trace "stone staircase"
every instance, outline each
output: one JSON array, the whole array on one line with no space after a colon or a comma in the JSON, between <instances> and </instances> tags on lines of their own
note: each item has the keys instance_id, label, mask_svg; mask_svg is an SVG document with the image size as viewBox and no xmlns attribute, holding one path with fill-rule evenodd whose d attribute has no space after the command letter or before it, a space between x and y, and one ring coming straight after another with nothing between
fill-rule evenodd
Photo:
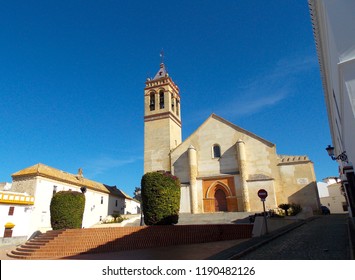
<instances>
[{"instance_id":1,"label":"stone staircase","mask_svg":"<svg viewBox=\"0 0 355 280\"><path fill-rule=\"evenodd\" d=\"M65 230L49 231L34 238L7 254L10 257L17 259L61 259L70 258L75 259L75 256L83 254L98 254L119 251L188 244L251 238L252 232L252 224L200 224L198 225L153 226L131 227L86 228L84 229L69 229Z\"/></svg>"},{"instance_id":2,"label":"stone staircase","mask_svg":"<svg viewBox=\"0 0 355 280\"><path fill-rule=\"evenodd\" d=\"M254 212L218 212L216 213L204 213L200 214L180 213L179 218L178 225L211 224L227 224L234 223L238 224L243 223L249 223L249 216L254 214ZM137 216L133 219L126 221L125 226L140 226L140 217Z\"/></svg>"},{"instance_id":3,"label":"stone staircase","mask_svg":"<svg viewBox=\"0 0 355 280\"><path fill-rule=\"evenodd\" d=\"M179 220L178 225L204 224L223 224L238 223L236 224L243 223L249 223L249 216L254 214L254 212L217 212L215 213L203 213L199 214L181 213L179 215Z\"/></svg>"}]
</instances>

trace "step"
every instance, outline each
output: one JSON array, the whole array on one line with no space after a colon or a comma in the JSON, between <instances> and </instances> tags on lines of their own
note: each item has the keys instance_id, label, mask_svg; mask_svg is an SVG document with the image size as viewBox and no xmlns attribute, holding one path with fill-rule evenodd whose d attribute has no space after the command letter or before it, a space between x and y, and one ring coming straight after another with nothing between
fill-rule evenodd
<instances>
[{"instance_id":1,"label":"step","mask_svg":"<svg viewBox=\"0 0 355 280\"><path fill-rule=\"evenodd\" d=\"M66 256L89 253L95 253L137 249L161 246L165 246L206 242L244 238L251 238L252 225L216 224L218 225L205 224L207 225L198 225L139 227L107 229L83 229L65 230L55 238L49 240L44 238L45 241L32 240L27 242L19 248L11 252L10 257L16 258L37 259L53 259Z\"/></svg>"},{"instance_id":2,"label":"step","mask_svg":"<svg viewBox=\"0 0 355 280\"><path fill-rule=\"evenodd\" d=\"M249 216L254 214L254 212L219 212L217 213L202 213L198 214L182 213L179 214L179 220L178 225L195 224L210 224L231 223L236 223L237 221L241 221L249 217Z\"/></svg>"},{"instance_id":3,"label":"step","mask_svg":"<svg viewBox=\"0 0 355 280\"><path fill-rule=\"evenodd\" d=\"M27 245L42 246L48 243L49 242L37 241L28 241L24 244Z\"/></svg>"},{"instance_id":4,"label":"step","mask_svg":"<svg viewBox=\"0 0 355 280\"><path fill-rule=\"evenodd\" d=\"M12 250L11 253L12 254L16 256L29 256L34 252L22 252L18 250L17 251L17 247L16 250Z\"/></svg>"},{"instance_id":5,"label":"step","mask_svg":"<svg viewBox=\"0 0 355 280\"><path fill-rule=\"evenodd\" d=\"M38 249L42 247L37 245L27 244L26 243L21 245L20 244L20 248L34 249Z\"/></svg>"}]
</instances>

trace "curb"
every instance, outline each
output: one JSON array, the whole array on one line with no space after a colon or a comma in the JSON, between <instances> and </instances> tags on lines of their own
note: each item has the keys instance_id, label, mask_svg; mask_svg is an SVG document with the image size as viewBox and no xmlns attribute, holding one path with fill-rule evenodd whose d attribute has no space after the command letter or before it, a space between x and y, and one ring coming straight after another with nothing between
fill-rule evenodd
<instances>
[{"instance_id":1,"label":"curb","mask_svg":"<svg viewBox=\"0 0 355 280\"><path fill-rule=\"evenodd\" d=\"M355 259L355 219L351 217L349 217L348 220L348 231L350 251L350 259L353 260Z\"/></svg>"},{"instance_id":2,"label":"curb","mask_svg":"<svg viewBox=\"0 0 355 280\"><path fill-rule=\"evenodd\" d=\"M238 245L235 246L207 258L209 260L236 260L240 258L246 254L275 239L301 226L318 218L314 216L304 220L302 220L286 226L282 228L263 236L259 237L255 237Z\"/></svg>"}]
</instances>

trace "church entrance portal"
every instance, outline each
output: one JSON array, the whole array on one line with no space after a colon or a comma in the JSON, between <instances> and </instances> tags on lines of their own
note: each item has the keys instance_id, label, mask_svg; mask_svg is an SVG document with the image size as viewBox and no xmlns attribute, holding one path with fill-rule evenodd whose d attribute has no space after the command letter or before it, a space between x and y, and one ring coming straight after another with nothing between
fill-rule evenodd
<instances>
[{"instance_id":1,"label":"church entrance portal","mask_svg":"<svg viewBox=\"0 0 355 280\"><path fill-rule=\"evenodd\" d=\"M238 212L238 206L237 199L235 195L234 179L232 176L227 178L209 179L203 180L203 213L224 212Z\"/></svg>"},{"instance_id":2,"label":"church entrance portal","mask_svg":"<svg viewBox=\"0 0 355 280\"><path fill-rule=\"evenodd\" d=\"M223 190L219 189L217 189L214 196L215 200L215 211L218 212L222 211L225 212L227 211L227 201L226 196Z\"/></svg>"}]
</instances>

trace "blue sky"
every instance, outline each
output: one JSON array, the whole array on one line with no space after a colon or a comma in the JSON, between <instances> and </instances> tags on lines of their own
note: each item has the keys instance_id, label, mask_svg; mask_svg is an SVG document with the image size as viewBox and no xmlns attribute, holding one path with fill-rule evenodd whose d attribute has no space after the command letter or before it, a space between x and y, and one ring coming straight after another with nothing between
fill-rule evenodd
<instances>
[{"instance_id":1,"label":"blue sky","mask_svg":"<svg viewBox=\"0 0 355 280\"><path fill-rule=\"evenodd\" d=\"M278 154L297 155L308 155L314 163L317 180L338 174L337 165L327 156L325 148L331 141L311 23L307 1L292 0L256 1L242 0L196 1L158 1L80 0L60 1L13 0L1 2L0 11L0 120L1 130L0 153L0 182L11 182L11 174L39 162L75 174L79 167L83 168L84 176L93 180L116 186L131 195L140 182L143 171L143 91L146 78L154 76L159 69L160 51L164 50L166 66L170 75L180 88L184 140L213 112L254 134L276 144Z\"/></svg>"}]
</instances>

